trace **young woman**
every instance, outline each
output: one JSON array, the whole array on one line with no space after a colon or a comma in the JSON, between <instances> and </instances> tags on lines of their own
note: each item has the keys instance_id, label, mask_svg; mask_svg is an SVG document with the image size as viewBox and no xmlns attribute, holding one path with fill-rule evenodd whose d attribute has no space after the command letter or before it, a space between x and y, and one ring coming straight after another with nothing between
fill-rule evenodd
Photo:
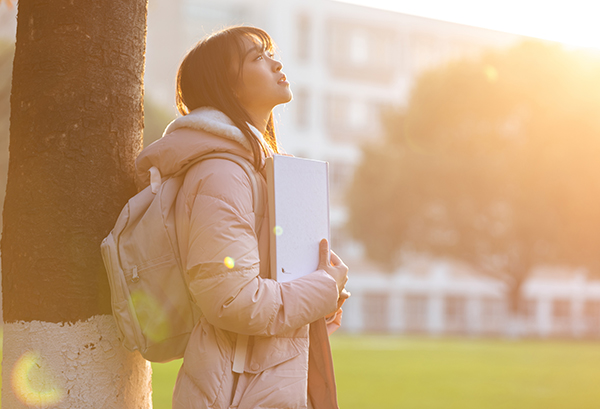
<instances>
[{"instance_id":1,"label":"young woman","mask_svg":"<svg viewBox=\"0 0 600 409\"><path fill-rule=\"evenodd\" d=\"M267 212L255 217L250 179L239 165L224 159L207 159L194 165L188 170L176 202L176 226L181 255L191 295L201 311L201 317L190 338L174 391L173 409L228 408L293 408L338 409L328 334L340 325L341 305L347 296L344 290L348 269L323 240L320 245L320 262L317 271L291 282L281 283L269 279L269 224ZM278 152L273 123L272 108L293 98L281 64L273 55L274 43L265 31L251 27L233 27L216 33L200 41L183 59L177 77L177 106L183 116L170 123L162 138L144 150L136 162L138 174L144 174L155 165L162 175L173 174L195 158L211 152L228 152L247 159L264 176L264 158ZM261 199L266 210L266 192ZM265 184L264 177L258 177L259 182Z\"/></svg>"}]
</instances>

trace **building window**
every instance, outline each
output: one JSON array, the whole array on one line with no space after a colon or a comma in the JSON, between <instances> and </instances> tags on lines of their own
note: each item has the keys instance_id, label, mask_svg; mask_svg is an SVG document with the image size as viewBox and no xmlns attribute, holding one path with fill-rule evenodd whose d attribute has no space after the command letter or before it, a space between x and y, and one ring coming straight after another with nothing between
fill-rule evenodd
<instances>
[{"instance_id":1,"label":"building window","mask_svg":"<svg viewBox=\"0 0 600 409\"><path fill-rule=\"evenodd\" d=\"M344 104L344 100L342 97L335 95L328 95L326 102L326 122L331 130L334 131L340 127L343 127L345 122Z\"/></svg>"},{"instance_id":2,"label":"building window","mask_svg":"<svg viewBox=\"0 0 600 409\"><path fill-rule=\"evenodd\" d=\"M533 322L535 322L537 318L537 302L538 301L529 299L527 300L523 300L521 303L521 308L520 308L522 316L528 321Z\"/></svg>"},{"instance_id":3,"label":"building window","mask_svg":"<svg viewBox=\"0 0 600 409\"><path fill-rule=\"evenodd\" d=\"M369 107L364 101L356 100L350 100L347 106L347 121L350 127L354 129L363 129L368 128L369 124Z\"/></svg>"},{"instance_id":4,"label":"building window","mask_svg":"<svg viewBox=\"0 0 600 409\"><path fill-rule=\"evenodd\" d=\"M570 319L570 305L571 303L567 300L563 300L557 299L559 300L554 300L552 304L553 318L562 321Z\"/></svg>"},{"instance_id":5,"label":"building window","mask_svg":"<svg viewBox=\"0 0 600 409\"><path fill-rule=\"evenodd\" d=\"M448 296L445 301L445 327L448 332L466 332L467 328L467 319L466 298L458 296Z\"/></svg>"},{"instance_id":6,"label":"building window","mask_svg":"<svg viewBox=\"0 0 600 409\"><path fill-rule=\"evenodd\" d=\"M330 137L334 140L338 140L343 142L356 141L364 141L377 138L382 133L381 129L379 112L381 105L364 99L343 95L330 95L327 100L326 111L326 121Z\"/></svg>"},{"instance_id":7,"label":"building window","mask_svg":"<svg viewBox=\"0 0 600 409\"><path fill-rule=\"evenodd\" d=\"M304 62L310 59L310 38L311 40L310 31L310 21L307 15L301 14L297 19L297 33L296 31L297 39L297 56L299 61Z\"/></svg>"},{"instance_id":8,"label":"building window","mask_svg":"<svg viewBox=\"0 0 600 409\"><path fill-rule=\"evenodd\" d=\"M366 319L365 322L365 329L369 332L387 332L389 328L389 294L382 292L368 292L363 295L364 310Z\"/></svg>"},{"instance_id":9,"label":"building window","mask_svg":"<svg viewBox=\"0 0 600 409\"><path fill-rule=\"evenodd\" d=\"M369 40L368 33L364 30L358 29L354 29L351 34L349 41L349 56L350 62L354 65L363 65L367 63L369 58Z\"/></svg>"},{"instance_id":10,"label":"building window","mask_svg":"<svg viewBox=\"0 0 600 409\"><path fill-rule=\"evenodd\" d=\"M501 300L489 298L484 298L481 303L481 324L482 332L487 333L499 333L503 331L506 320L506 303Z\"/></svg>"},{"instance_id":11,"label":"building window","mask_svg":"<svg viewBox=\"0 0 600 409\"><path fill-rule=\"evenodd\" d=\"M297 89L294 93L294 104L296 113L295 118L296 122L296 126L300 129L304 129L309 127L310 122L309 117L310 115L309 94L306 88L302 87Z\"/></svg>"},{"instance_id":12,"label":"building window","mask_svg":"<svg viewBox=\"0 0 600 409\"><path fill-rule=\"evenodd\" d=\"M404 308L406 327L407 332L424 332L427 330L428 314L428 309L429 305L427 296L411 294L404 297Z\"/></svg>"},{"instance_id":13,"label":"building window","mask_svg":"<svg viewBox=\"0 0 600 409\"><path fill-rule=\"evenodd\" d=\"M571 320L571 301L564 299L557 299L552 301L552 324L554 332L558 333L562 333L569 332L570 328Z\"/></svg>"},{"instance_id":14,"label":"building window","mask_svg":"<svg viewBox=\"0 0 600 409\"><path fill-rule=\"evenodd\" d=\"M345 190L348 186L352 179L354 166L350 163L345 162L341 161L333 160L329 162L329 175L330 187L331 191L340 192Z\"/></svg>"},{"instance_id":15,"label":"building window","mask_svg":"<svg viewBox=\"0 0 600 409\"><path fill-rule=\"evenodd\" d=\"M584 318L585 322L586 332L591 335L600 335L600 300L587 300L584 305Z\"/></svg>"},{"instance_id":16,"label":"building window","mask_svg":"<svg viewBox=\"0 0 600 409\"><path fill-rule=\"evenodd\" d=\"M394 62L396 58L396 33L394 29L380 27L346 19L332 19L328 24L329 33L327 41L327 66L334 79L348 79L356 81L384 84L390 84L393 80L394 74L398 69Z\"/></svg>"}]
</instances>

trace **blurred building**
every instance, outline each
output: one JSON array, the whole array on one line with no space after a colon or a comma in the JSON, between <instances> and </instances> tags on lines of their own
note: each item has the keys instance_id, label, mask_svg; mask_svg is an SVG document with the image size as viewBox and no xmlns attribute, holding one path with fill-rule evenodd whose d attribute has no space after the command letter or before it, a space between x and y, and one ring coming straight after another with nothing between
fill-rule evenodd
<instances>
[{"instance_id":1,"label":"blurred building","mask_svg":"<svg viewBox=\"0 0 600 409\"><path fill-rule=\"evenodd\" d=\"M584 271L569 271L556 268L538 268L523 287L523 301L519 323L511 318L505 285L500 281L477 274L465 266L446 261L425 258L411 260L392 275L384 274L353 275L347 286L353 296L344 308L344 323L341 331L356 333L380 333L483 336L509 336L517 334L528 337L600 338L600 281L587 279Z\"/></svg>"},{"instance_id":2,"label":"blurred building","mask_svg":"<svg viewBox=\"0 0 600 409\"><path fill-rule=\"evenodd\" d=\"M0 3L0 40L14 42L16 35L16 21L17 9L16 5L11 7L10 7L5 3Z\"/></svg>"},{"instance_id":3,"label":"blurred building","mask_svg":"<svg viewBox=\"0 0 600 409\"><path fill-rule=\"evenodd\" d=\"M150 0L149 7L146 84L146 96L174 110L175 73L185 51L206 34L233 24L248 24L263 28L272 35L280 50L279 54L295 98L290 104L277 108L278 136L284 149L293 155L329 161L330 165L333 246L346 259L360 257L360 246L348 239L342 232L345 221L344 192L352 178L354 169L361 156L361 146L382 138L381 112L387 108L405 105L417 76L425 70L457 58L474 56L491 47L506 47L524 38L516 35L327 0Z\"/></svg>"},{"instance_id":4,"label":"blurred building","mask_svg":"<svg viewBox=\"0 0 600 409\"><path fill-rule=\"evenodd\" d=\"M377 268L361 258L361 247L344 236L346 213L343 205L344 191L352 179L354 169L361 157L361 147L384 137L380 114L387 109L405 106L418 76L426 70L459 58L473 58L490 48L510 46L524 39L520 36L328 0L150 0L146 83L147 95L168 107L174 107L175 73L181 57L197 40L218 29L235 24L248 24L263 28L272 35L279 48L279 55L294 94L292 103L277 108L278 136L283 147L293 155L329 161L332 196L332 246L353 269L348 286L353 295L345 307L343 331L359 333L419 333L435 335L503 336L518 333L525 336L548 337L600 337L600 282L587 280L582 272L538 270L523 288L523 315L517 325L511 318L504 283L478 274L466 267L442 260L420 259L405 263L396 273L377 272Z\"/></svg>"}]
</instances>

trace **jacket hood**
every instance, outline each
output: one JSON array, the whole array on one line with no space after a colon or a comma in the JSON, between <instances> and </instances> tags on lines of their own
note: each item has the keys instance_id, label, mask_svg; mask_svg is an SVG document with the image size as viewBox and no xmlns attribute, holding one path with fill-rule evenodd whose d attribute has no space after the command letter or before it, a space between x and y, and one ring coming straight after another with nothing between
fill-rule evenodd
<instances>
[{"instance_id":1,"label":"jacket hood","mask_svg":"<svg viewBox=\"0 0 600 409\"><path fill-rule=\"evenodd\" d=\"M136 160L136 182L140 189L150 184L150 169L155 166L163 177L171 175L199 156L213 152L229 152L245 158L252 162L253 158L250 144L243 134L223 112L210 107L201 107L182 117L177 118L167 126L161 139L157 140L142 151ZM250 125L251 130L261 139L260 131ZM264 161L264 157L260 160Z\"/></svg>"}]
</instances>

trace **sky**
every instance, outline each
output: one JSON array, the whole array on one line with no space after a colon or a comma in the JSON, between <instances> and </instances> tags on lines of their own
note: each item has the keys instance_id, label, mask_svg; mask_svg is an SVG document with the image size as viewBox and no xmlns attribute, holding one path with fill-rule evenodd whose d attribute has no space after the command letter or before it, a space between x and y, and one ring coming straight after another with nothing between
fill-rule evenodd
<instances>
[{"instance_id":1,"label":"sky","mask_svg":"<svg viewBox=\"0 0 600 409\"><path fill-rule=\"evenodd\" d=\"M570 45L600 48L600 0L338 0L343 2L396 11L408 14L480 27L561 42Z\"/></svg>"}]
</instances>

